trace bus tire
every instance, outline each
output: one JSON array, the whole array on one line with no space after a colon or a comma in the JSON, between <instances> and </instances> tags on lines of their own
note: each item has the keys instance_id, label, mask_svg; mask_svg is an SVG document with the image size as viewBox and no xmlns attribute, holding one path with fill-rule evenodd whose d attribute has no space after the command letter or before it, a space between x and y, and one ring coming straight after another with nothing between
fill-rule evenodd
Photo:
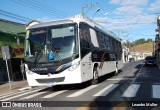
<instances>
[{"instance_id":1,"label":"bus tire","mask_svg":"<svg viewBox=\"0 0 160 110\"><path fill-rule=\"evenodd\" d=\"M97 69L98 68L94 67L93 74L93 79L91 81L92 86L93 85L98 84L98 78L99 78Z\"/></svg>"}]
</instances>

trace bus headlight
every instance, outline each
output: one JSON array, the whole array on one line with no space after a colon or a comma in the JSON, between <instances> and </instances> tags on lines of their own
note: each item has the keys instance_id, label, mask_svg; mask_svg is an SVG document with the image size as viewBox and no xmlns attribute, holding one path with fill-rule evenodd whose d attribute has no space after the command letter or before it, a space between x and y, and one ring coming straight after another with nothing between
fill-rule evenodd
<instances>
[{"instance_id":1,"label":"bus headlight","mask_svg":"<svg viewBox=\"0 0 160 110\"><path fill-rule=\"evenodd\" d=\"M26 69L26 73L30 75L34 74L34 72L33 72L28 69Z\"/></svg>"},{"instance_id":2,"label":"bus headlight","mask_svg":"<svg viewBox=\"0 0 160 110\"><path fill-rule=\"evenodd\" d=\"M34 72L33 72L28 69L28 65L26 63L25 66L25 72L30 75L34 74Z\"/></svg>"},{"instance_id":3,"label":"bus headlight","mask_svg":"<svg viewBox=\"0 0 160 110\"><path fill-rule=\"evenodd\" d=\"M79 62L75 63L67 70L72 71L74 70L79 66L80 62Z\"/></svg>"}]
</instances>

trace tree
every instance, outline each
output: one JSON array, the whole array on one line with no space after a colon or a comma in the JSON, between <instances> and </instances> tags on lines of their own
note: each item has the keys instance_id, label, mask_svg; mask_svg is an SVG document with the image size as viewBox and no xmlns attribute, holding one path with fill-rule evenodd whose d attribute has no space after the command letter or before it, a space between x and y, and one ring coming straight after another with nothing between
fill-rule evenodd
<instances>
[{"instance_id":1,"label":"tree","mask_svg":"<svg viewBox=\"0 0 160 110\"><path fill-rule=\"evenodd\" d=\"M123 43L127 48L130 48L131 46L131 44L129 40L127 40L127 41Z\"/></svg>"},{"instance_id":2,"label":"tree","mask_svg":"<svg viewBox=\"0 0 160 110\"><path fill-rule=\"evenodd\" d=\"M129 48L135 46L146 43L150 42L154 42L153 41L152 39L148 39L146 40L143 38L136 40L132 42L131 43L128 39L124 44L125 46Z\"/></svg>"},{"instance_id":3,"label":"tree","mask_svg":"<svg viewBox=\"0 0 160 110\"><path fill-rule=\"evenodd\" d=\"M139 39L135 41L135 45L137 45L141 44L146 43L146 40L144 38L140 38L142 39Z\"/></svg>"},{"instance_id":4,"label":"tree","mask_svg":"<svg viewBox=\"0 0 160 110\"><path fill-rule=\"evenodd\" d=\"M147 44L149 42L153 42L153 40L151 39L147 39Z\"/></svg>"}]
</instances>

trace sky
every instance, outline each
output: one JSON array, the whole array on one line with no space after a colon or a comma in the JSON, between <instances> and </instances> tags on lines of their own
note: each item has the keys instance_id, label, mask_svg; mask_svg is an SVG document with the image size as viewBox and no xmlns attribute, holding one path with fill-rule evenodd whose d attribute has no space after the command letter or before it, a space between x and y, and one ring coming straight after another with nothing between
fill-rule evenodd
<instances>
[{"instance_id":1,"label":"sky","mask_svg":"<svg viewBox=\"0 0 160 110\"><path fill-rule=\"evenodd\" d=\"M157 18L160 13L160 0L0 0L0 18L16 22L25 24L31 20L49 21L52 20L64 19L78 14L82 14L82 8L84 5L84 12L85 16L100 24L106 28L106 29L111 31L113 32L121 38L125 40L134 41L143 38L147 40L147 39L151 39L155 40L155 34L156 34L155 30L157 27ZM101 9L97 12L96 11L97 9Z\"/></svg>"}]
</instances>

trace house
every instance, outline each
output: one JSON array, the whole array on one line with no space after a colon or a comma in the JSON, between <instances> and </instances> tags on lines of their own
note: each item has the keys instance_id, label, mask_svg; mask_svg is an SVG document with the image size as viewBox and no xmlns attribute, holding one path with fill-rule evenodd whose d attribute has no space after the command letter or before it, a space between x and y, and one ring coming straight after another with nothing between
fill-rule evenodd
<instances>
[{"instance_id":1,"label":"house","mask_svg":"<svg viewBox=\"0 0 160 110\"><path fill-rule=\"evenodd\" d=\"M7 71L6 68L6 64L3 58L1 47L6 46L10 47L9 48L9 52L11 57L12 58L8 60L9 72L11 81L12 80L17 80L21 78L20 68L21 60L23 60L24 56L23 47L24 49L25 29L25 25L23 24L18 23L2 19L0 19L0 82L4 82L8 81Z\"/></svg>"},{"instance_id":2,"label":"house","mask_svg":"<svg viewBox=\"0 0 160 110\"><path fill-rule=\"evenodd\" d=\"M129 55L128 57L129 53L129 48L128 48L123 45L122 48L123 46L123 54L122 59L123 57L123 63L130 61L129 60Z\"/></svg>"},{"instance_id":3,"label":"house","mask_svg":"<svg viewBox=\"0 0 160 110\"><path fill-rule=\"evenodd\" d=\"M153 54L154 48L153 50L154 44L153 42L149 42L147 43L146 43L132 47L133 48L130 48L129 58L134 58L136 60L142 60L146 58L146 56L152 56Z\"/></svg>"}]
</instances>

